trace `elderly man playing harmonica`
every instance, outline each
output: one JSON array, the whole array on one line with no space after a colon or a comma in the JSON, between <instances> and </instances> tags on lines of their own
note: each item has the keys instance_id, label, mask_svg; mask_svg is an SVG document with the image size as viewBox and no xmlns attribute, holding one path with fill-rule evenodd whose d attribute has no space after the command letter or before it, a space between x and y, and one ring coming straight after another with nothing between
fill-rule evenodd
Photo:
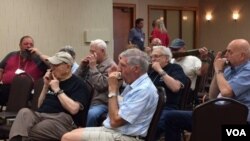
<instances>
[{"instance_id":1,"label":"elderly man playing harmonica","mask_svg":"<svg viewBox=\"0 0 250 141\"><path fill-rule=\"evenodd\" d=\"M235 39L228 44L225 55L223 57L221 52L218 53L214 61L214 66L215 74L210 87L209 93L210 99L220 97L227 97L232 98L246 105L250 111L250 80L249 82L250 74L250 63L249 59L250 55L250 46L248 41L244 39ZM165 124L165 139L168 141L177 141L181 140L181 130L185 130L192 131L192 111L187 111L173 110L168 112L165 116L166 119ZM250 122L250 112L249 110L247 121ZM227 61L230 65L225 65Z\"/></svg>"},{"instance_id":2,"label":"elderly man playing harmonica","mask_svg":"<svg viewBox=\"0 0 250 141\"><path fill-rule=\"evenodd\" d=\"M151 80L147 74L148 64L147 54L143 52L138 49L134 48L135 49L129 49L123 52L119 56L119 63L118 67L112 67L109 72L108 85L109 83L108 106L108 111L109 111L107 119L103 123L103 127L97 127L79 128L67 133L62 137L62 141L115 141L113 140L120 141L142 141L146 137L148 129L157 105L158 97L157 91ZM120 73L123 80L128 84L125 88L123 92L119 95L119 88L121 84Z\"/></svg>"},{"instance_id":3,"label":"elderly man playing harmonica","mask_svg":"<svg viewBox=\"0 0 250 141\"><path fill-rule=\"evenodd\" d=\"M86 112L85 108L89 102L90 93L85 84L81 79L72 74L71 68L74 62L72 56L66 52L57 52L54 56L47 59L51 66L51 70L47 71L44 77L44 83L43 88L38 101L38 111L33 111L28 108L24 108L19 111L13 124L10 131L9 138L10 141L35 140L45 141L52 140L60 140L63 134L74 129L78 126L81 126L82 120L82 112Z\"/></svg>"}]
</instances>

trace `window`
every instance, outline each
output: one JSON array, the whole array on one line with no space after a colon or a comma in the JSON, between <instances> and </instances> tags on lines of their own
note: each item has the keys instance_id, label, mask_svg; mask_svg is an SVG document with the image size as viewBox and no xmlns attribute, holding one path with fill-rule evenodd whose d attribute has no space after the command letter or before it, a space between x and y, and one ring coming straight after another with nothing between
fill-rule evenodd
<instances>
[{"instance_id":1,"label":"window","mask_svg":"<svg viewBox=\"0 0 250 141\"><path fill-rule=\"evenodd\" d=\"M198 20L196 18L197 12L197 8L185 8L181 7L155 6L149 5L148 8L149 13L148 22L148 33L149 37L153 28L152 25L153 20L163 17L164 18L164 22L169 34L170 38L170 43L173 39L177 38L181 38L185 41L187 48L187 49L191 49L196 48L197 40L197 24Z\"/></svg>"}]
</instances>

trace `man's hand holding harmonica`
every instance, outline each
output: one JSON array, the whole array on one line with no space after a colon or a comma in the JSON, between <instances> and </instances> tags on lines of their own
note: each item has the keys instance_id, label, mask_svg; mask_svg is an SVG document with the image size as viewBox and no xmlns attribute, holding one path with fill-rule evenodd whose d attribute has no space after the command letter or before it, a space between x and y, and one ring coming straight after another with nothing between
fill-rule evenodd
<instances>
[{"instance_id":1,"label":"man's hand holding harmonica","mask_svg":"<svg viewBox=\"0 0 250 141\"><path fill-rule=\"evenodd\" d=\"M218 52L215 58L214 63L214 69L217 75L218 74L225 72L224 71L225 65L227 61L227 59L226 58L222 58L222 52Z\"/></svg>"}]
</instances>

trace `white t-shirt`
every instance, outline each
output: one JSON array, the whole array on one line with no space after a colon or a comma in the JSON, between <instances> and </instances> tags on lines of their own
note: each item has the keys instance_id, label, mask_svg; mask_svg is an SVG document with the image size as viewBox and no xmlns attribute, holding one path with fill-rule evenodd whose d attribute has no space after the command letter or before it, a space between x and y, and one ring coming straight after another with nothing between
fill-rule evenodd
<instances>
[{"instance_id":1,"label":"white t-shirt","mask_svg":"<svg viewBox=\"0 0 250 141\"><path fill-rule=\"evenodd\" d=\"M178 61L174 59L171 60L171 63L175 63L180 65L183 69L184 73L189 77L192 83L191 84L191 89L194 90L195 88L197 76L200 71L200 69L202 65L202 63L200 59L194 56L185 56L184 58L179 61Z\"/></svg>"}]
</instances>

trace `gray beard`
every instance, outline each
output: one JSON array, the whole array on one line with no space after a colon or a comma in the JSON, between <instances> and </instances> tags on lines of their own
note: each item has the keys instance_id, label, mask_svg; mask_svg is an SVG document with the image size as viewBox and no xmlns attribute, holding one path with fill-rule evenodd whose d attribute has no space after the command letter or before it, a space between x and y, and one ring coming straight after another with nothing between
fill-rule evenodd
<instances>
[{"instance_id":1,"label":"gray beard","mask_svg":"<svg viewBox=\"0 0 250 141\"><path fill-rule=\"evenodd\" d=\"M30 52L25 50L26 51L21 51L20 54L20 56L24 57L22 58L30 59L31 57L31 53Z\"/></svg>"}]
</instances>

